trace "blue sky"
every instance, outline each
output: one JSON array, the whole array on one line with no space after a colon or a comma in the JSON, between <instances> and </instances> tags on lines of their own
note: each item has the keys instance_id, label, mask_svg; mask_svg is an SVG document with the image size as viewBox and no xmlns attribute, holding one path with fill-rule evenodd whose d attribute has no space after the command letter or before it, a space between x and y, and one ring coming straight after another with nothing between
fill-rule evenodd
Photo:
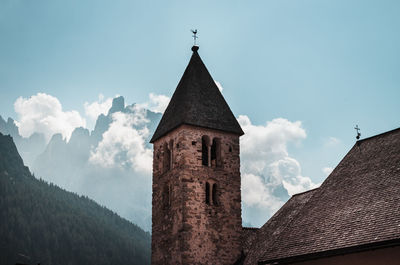
<instances>
[{"instance_id":1,"label":"blue sky","mask_svg":"<svg viewBox=\"0 0 400 265\"><path fill-rule=\"evenodd\" d=\"M236 115L247 115L254 124L264 125L268 121L280 117L293 121L301 121L307 137L298 143L288 146L290 154L300 162L303 174L318 182L325 178L320 168L335 166L355 142L354 125L359 124L363 138L399 127L400 107L400 1L335 1L319 0L289 1L105 1L1 0L0 7L0 116L17 118L13 105L18 97L27 98L40 92L54 96L61 102L64 110L77 110L84 113L83 103L95 101L100 93L107 97L123 94L128 104L146 101L150 92L171 96L190 58L192 42L190 29L197 28L199 32L200 55L214 78L224 86L223 94Z\"/></svg>"}]
</instances>

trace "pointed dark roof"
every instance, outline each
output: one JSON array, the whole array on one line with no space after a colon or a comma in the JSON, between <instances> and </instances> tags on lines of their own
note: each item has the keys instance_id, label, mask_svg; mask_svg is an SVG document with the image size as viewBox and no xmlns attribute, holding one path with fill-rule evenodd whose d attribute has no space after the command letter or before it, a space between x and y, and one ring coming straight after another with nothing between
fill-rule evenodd
<instances>
[{"instance_id":1,"label":"pointed dark roof","mask_svg":"<svg viewBox=\"0 0 400 265\"><path fill-rule=\"evenodd\" d=\"M150 142L152 143L174 129L183 124L191 125L229 132L240 135L244 134L240 126L214 81L200 57L197 51L198 47L193 45L192 49L193 53L189 63L177 87L165 112Z\"/></svg>"}]
</instances>

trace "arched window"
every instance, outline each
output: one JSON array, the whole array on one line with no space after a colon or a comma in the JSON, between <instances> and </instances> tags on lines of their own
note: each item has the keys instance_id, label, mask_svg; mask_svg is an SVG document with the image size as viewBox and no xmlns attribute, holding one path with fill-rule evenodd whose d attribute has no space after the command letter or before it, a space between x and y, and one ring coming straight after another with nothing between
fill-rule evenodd
<instances>
[{"instance_id":1,"label":"arched window","mask_svg":"<svg viewBox=\"0 0 400 265\"><path fill-rule=\"evenodd\" d=\"M168 209L170 205L171 199L171 188L169 184L165 184L163 190L163 207L164 209Z\"/></svg>"},{"instance_id":2,"label":"arched window","mask_svg":"<svg viewBox=\"0 0 400 265\"><path fill-rule=\"evenodd\" d=\"M221 142L219 138L214 138L212 143L211 150L211 165L215 167L220 167L222 166L221 153Z\"/></svg>"},{"instance_id":3,"label":"arched window","mask_svg":"<svg viewBox=\"0 0 400 265\"><path fill-rule=\"evenodd\" d=\"M217 185L215 182L212 186L212 199L213 205L217 206L218 205L217 194Z\"/></svg>"},{"instance_id":4,"label":"arched window","mask_svg":"<svg viewBox=\"0 0 400 265\"><path fill-rule=\"evenodd\" d=\"M210 205L210 185L207 181L206 183L205 192L205 200L207 205Z\"/></svg>"},{"instance_id":5,"label":"arched window","mask_svg":"<svg viewBox=\"0 0 400 265\"><path fill-rule=\"evenodd\" d=\"M217 184L214 180L210 179L210 180L206 182L205 187L205 200L207 205L212 205L217 206L218 204L218 193Z\"/></svg>"},{"instance_id":6,"label":"arched window","mask_svg":"<svg viewBox=\"0 0 400 265\"><path fill-rule=\"evenodd\" d=\"M174 150L173 152L174 148L174 141L171 139L169 142L169 152L170 150L169 157L169 169L172 169L173 168L173 164Z\"/></svg>"},{"instance_id":7,"label":"arched window","mask_svg":"<svg viewBox=\"0 0 400 265\"><path fill-rule=\"evenodd\" d=\"M171 166L171 152L169 148L167 143L164 143L163 148L163 172L166 172L170 170Z\"/></svg>"},{"instance_id":8,"label":"arched window","mask_svg":"<svg viewBox=\"0 0 400 265\"><path fill-rule=\"evenodd\" d=\"M204 135L202 138L202 165L206 166L210 166L210 151L209 153L210 140L208 136Z\"/></svg>"},{"instance_id":9,"label":"arched window","mask_svg":"<svg viewBox=\"0 0 400 265\"><path fill-rule=\"evenodd\" d=\"M160 149L159 147L155 153L155 158L157 159L152 161L157 163L154 164L157 170L161 173L162 173L163 167L162 150L162 146Z\"/></svg>"}]
</instances>

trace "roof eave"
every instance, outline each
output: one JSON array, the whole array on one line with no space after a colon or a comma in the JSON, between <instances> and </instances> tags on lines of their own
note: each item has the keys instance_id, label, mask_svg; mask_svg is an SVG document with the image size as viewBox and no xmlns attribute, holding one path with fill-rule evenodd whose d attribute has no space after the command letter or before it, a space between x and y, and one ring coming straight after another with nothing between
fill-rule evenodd
<instances>
[{"instance_id":1,"label":"roof eave","mask_svg":"<svg viewBox=\"0 0 400 265\"><path fill-rule=\"evenodd\" d=\"M396 246L400 246L400 238L395 238L397 239L393 239L376 242L342 248L319 252L306 254L295 256L280 258L262 260L258 261L258 265L265 264L265 265L272 264L276 265L281 264L289 264L295 262L299 262L324 258L335 256L355 253L360 252L367 251Z\"/></svg>"},{"instance_id":2,"label":"roof eave","mask_svg":"<svg viewBox=\"0 0 400 265\"><path fill-rule=\"evenodd\" d=\"M240 127L240 132L236 132L228 130L223 130L209 127L192 124L185 122L186 123L182 123L161 134L157 136L155 136L155 133L149 142L153 144L156 141L169 133L183 125L195 126L196 127L203 128L211 130L222 131L220 132L230 133L240 136L244 135L244 133L242 129Z\"/></svg>"}]
</instances>

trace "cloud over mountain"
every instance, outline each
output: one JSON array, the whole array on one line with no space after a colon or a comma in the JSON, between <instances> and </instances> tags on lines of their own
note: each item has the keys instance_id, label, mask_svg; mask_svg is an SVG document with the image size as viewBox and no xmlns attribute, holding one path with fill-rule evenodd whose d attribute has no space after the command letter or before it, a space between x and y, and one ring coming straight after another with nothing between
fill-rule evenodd
<instances>
[{"instance_id":1,"label":"cloud over mountain","mask_svg":"<svg viewBox=\"0 0 400 265\"><path fill-rule=\"evenodd\" d=\"M150 93L149 96L149 101L144 103L138 104L137 103L138 107L147 109L153 112L158 113L164 113L164 112L168 105L170 101L170 98L167 96L159 94Z\"/></svg>"},{"instance_id":2,"label":"cloud over mountain","mask_svg":"<svg viewBox=\"0 0 400 265\"><path fill-rule=\"evenodd\" d=\"M98 117L101 113L102 114L106 115L112 105L112 98L109 98L105 99L103 94L99 94L98 99L98 100L91 103L87 102L84 103L84 108L86 116L91 120L95 121Z\"/></svg>"},{"instance_id":3,"label":"cloud over mountain","mask_svg":"<svg viewBox=\"0 0 400 265\"><path fill-rule=\"evenodd\" d=\"M86 122L77 111L63 111L61 104L57 98L44 93L39 93L28 98L19 97L14 104L15 111L18 115L18 120L16 123L19 129L19 133L24 137L28 137L35 133L43 133L48 141L53 134L60 133L62 134L64 138L69 139L74 129L78 127L86 127Z\"/></svg>"},{"instance_id":4,"label":"cloud over mountain","mask_svg":"<svg viewBox=\"0 0 400 265\"><path fill-rule=\"evenodd\" d=\"M240 115L238 120L244 131L245 135L241 137L241 160L242 182L243 218L246 223L250 222L255 225L262 225L268 217L276 211L291 195L313 188L317 186L309 177L302 176L300 163L289 155L287 148L288 144L293 143L297 143L306 138L306 133L300 121L292 122L286 119L278 118L268 122L264 125L253 125L250 118L244 115Z\"/></svg>"},{"instance_id":5,"label":"cloud over mountain","mask_svg":"<svg viewBox=\"0 0 400 265\"><path fill-rule=\"evenodd\" d=\"M115 211L122 216L132 221L148 231L151 227L151 185L152 149L148 142L150 137L161 117L161 113L155 113L141 107L143 104L134 104L126 106L123 97L119 96L113 99L107 110L103 109L97 118L95 128L91 132L85 128L75 128L67 142L60 133L54 134L43 151L34 158L28 165L38 177L58 185L66 189L91 198ZM57 131L49 125L48 131L52 132ZM100 104L104 103L101 99L96 103ZM45 119L46 111L41 111ZM50 100L56 99L50 96ZM33 130L39 128L34 126Z\"/></svg>"},{"instance_id":6,"label":"cloud over mountain","mask_svg":"<svg viewBox=\"0 0 400 265\"><path fill-rule=\"evenodd\" d=\"M89 161L94 164L104 167L126 167L131 168L136 172L148 174L151 174L152 166L152 150L146 147L146 140L150 134L148 129L145 125L150 122L146 117L146 110L135 106L130 106L131 112L126 113L118 112L112 114L112 122L110 125L108 130L103 134L103 138L95 149L91 153ZM141 126L140 130L137 128Z\"/></svg>"}]
</instances>

